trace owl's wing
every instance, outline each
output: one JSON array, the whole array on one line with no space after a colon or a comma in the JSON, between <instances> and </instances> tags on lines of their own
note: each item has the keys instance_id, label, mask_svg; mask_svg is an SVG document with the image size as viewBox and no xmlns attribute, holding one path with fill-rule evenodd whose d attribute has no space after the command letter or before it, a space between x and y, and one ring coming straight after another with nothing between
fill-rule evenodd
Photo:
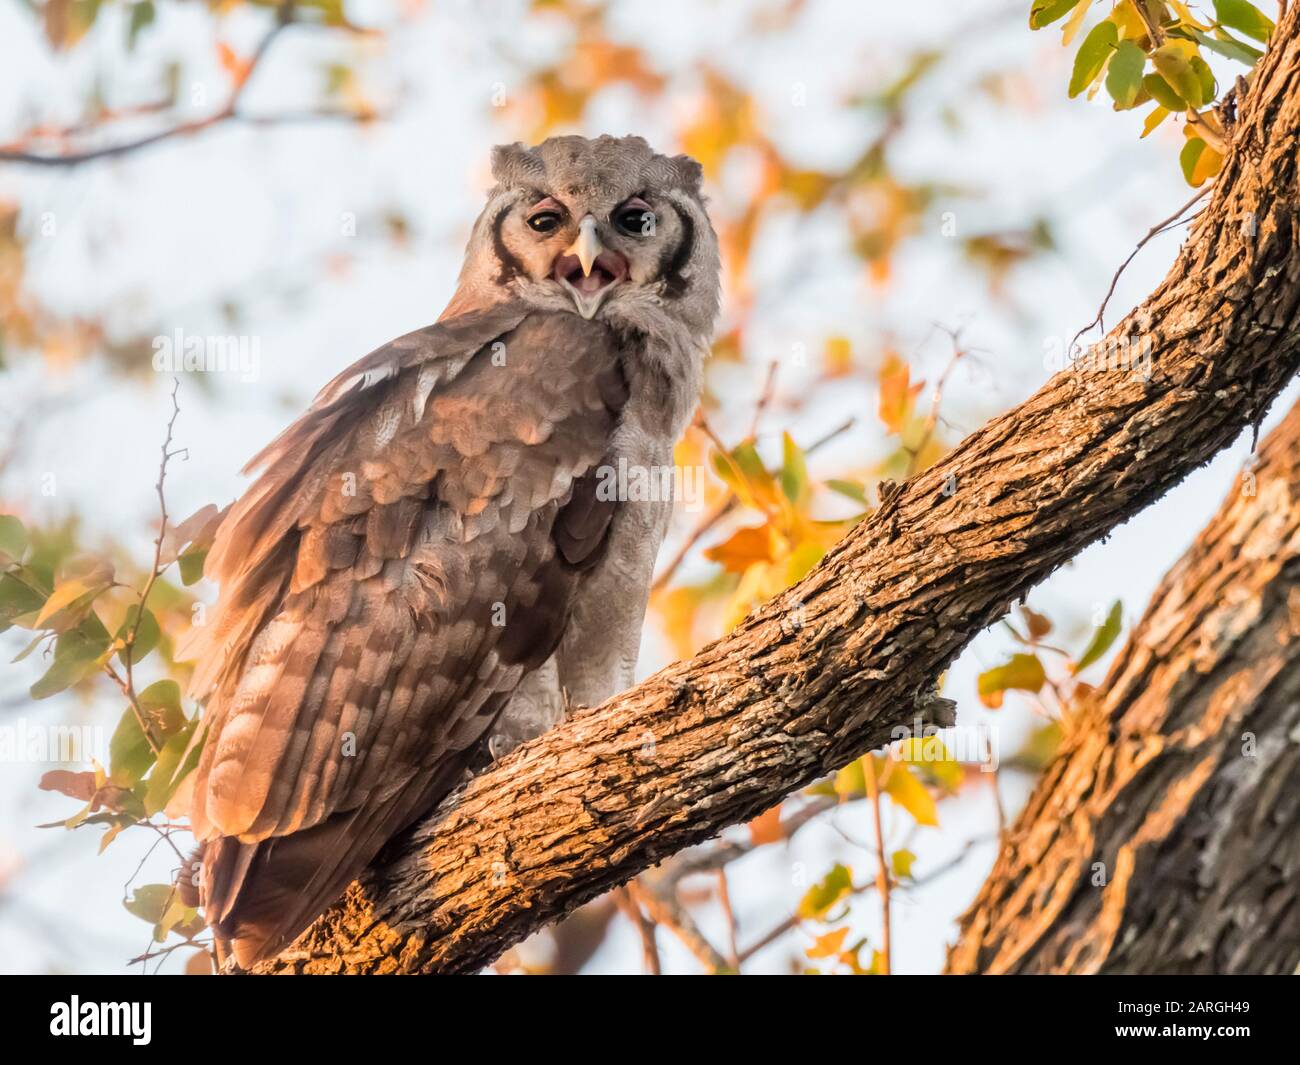
<instances>
[{"instance_id":1,"label":"owl's wing","mask_svg":"<svg viewBox=\"0 0 1300 1065\"><path fill-rule=\"evenodd\" d=\"M597 497L595 469L606 455L627 391L617 344L607 329L571 314L540 315L506 307L456 318L403 338L359 362L324 389L310 411L253 461L265 470L222 524L206 568L222 587L215 615L197 638L197 694L208 694L207 737L194 782L191 825L204 846L201 890L206 914L245 962L283 946L335 898L393 835L417 818L459 782L483 735L523 675L549 658L562 635L579 575L599 557L617 503Z\"/></svg>"}]
</instances>

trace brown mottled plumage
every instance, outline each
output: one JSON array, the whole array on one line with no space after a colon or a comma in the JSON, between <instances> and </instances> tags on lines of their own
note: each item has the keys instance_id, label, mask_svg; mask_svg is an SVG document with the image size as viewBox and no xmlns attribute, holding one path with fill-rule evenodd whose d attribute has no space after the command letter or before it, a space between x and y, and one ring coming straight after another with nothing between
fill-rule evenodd
<instances>
[{"instance_id":1,"label":"brown mottled plumage","mask_svg":"<svg viewBox=\"0 0 1300 1065\"><path fill-rule=\"evenodd\" d=\"M498 183L474 231L457 294L440 322L382 346L325 386L310 410L249 464L262 474L225 517L206 565L222 592L209 624L195 631L187 651L199 660L193 690L207 699L205 744L193 784L191 821L202 852L195 880L207 920L245 966L286 946L400 832L452 790L489 740L497 751L553 722L563 689L582 702L599 701L630 681L653 561L667 518L667 502L624 503L601 490L601 471L620 460L664 465L697 399L701 358L717 308L717 252L692 161L655 155L639 138L556 138L535 149L499 148L493 160ZM643 233L627 223L626 212L654 212ZM538 213L557 216L542 232Z\"/></svg>"}]
</instances>

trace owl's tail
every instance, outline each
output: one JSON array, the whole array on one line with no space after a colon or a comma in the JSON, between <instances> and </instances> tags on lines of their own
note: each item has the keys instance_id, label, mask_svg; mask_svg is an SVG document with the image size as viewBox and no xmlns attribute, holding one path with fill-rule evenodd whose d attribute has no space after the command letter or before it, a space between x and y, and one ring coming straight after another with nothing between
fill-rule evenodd
<instances>
[{"instance_id":1,"label":"owl's tail","mask_svg":"<svg viewBox=\"0 0 1300 1065\"><path fill-rule=\"evenodd\" d=\"M312 828L248 843L233 837L218 837L203 843L178 880L179 893L187 905L202 905L205 918L219 940L226 940L240 967L246 969L286 948L348 888L387 843L432 809L458 783L457 774L451 772L412 782L385 800L335 814Z\"/></svg>"}]
</instances>

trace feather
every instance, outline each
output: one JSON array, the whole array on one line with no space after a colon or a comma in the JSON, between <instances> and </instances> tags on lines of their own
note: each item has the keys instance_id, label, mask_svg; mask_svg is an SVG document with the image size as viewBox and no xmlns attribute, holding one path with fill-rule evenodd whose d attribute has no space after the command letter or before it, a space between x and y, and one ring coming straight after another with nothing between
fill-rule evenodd
<instances>
[{"instance_id":1,"label":"feather","mask_svg":"<svg viewBox=\"0 0 1300 1065\"><path fill-rule=\"evenodd\" d=\"M244 963L288 942L359 873L390 837L427 811L462 777L490 725L521 678L551 655L563 636L576 584L608 535L616 504L596 499L591 471L609 450L627 388L620 389L619 348L608 328L573 315L497 312L448 321L382 348L327 385L307 414L258 456L265 471L221 526L211 565L223 588L199 663L209 734L196 777L193 822L213 866L200 888L205 911ZM510 369L492 365L488 348L502 322L509 323ZM454 372L435 374L428 367L449 366L472 344Z\"/></svg>"}]
</instances>

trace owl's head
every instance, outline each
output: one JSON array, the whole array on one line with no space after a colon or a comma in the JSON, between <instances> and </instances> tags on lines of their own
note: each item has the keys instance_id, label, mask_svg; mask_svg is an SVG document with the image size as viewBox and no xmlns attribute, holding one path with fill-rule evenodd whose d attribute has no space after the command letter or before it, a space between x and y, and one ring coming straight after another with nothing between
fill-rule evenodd
<instances>
[{"instance_id":1,"label":"owl's head","mask_svg":"<svg viewBox=\"0 0 1300 1065\"><path fill-rule=\"evenodd\" d=\"M569 309L587 319L598 318L653 334L671 335L684 329L695 339L708 339L719 308L719 248L700 193L701 166L688 156L667 157L654 152L642 137L552 137L533 149L517 144L494 148L491 167L497 182L473 231L458 292L449 312L514 296L549 310Z\"/></svg>"}]
</instances>

